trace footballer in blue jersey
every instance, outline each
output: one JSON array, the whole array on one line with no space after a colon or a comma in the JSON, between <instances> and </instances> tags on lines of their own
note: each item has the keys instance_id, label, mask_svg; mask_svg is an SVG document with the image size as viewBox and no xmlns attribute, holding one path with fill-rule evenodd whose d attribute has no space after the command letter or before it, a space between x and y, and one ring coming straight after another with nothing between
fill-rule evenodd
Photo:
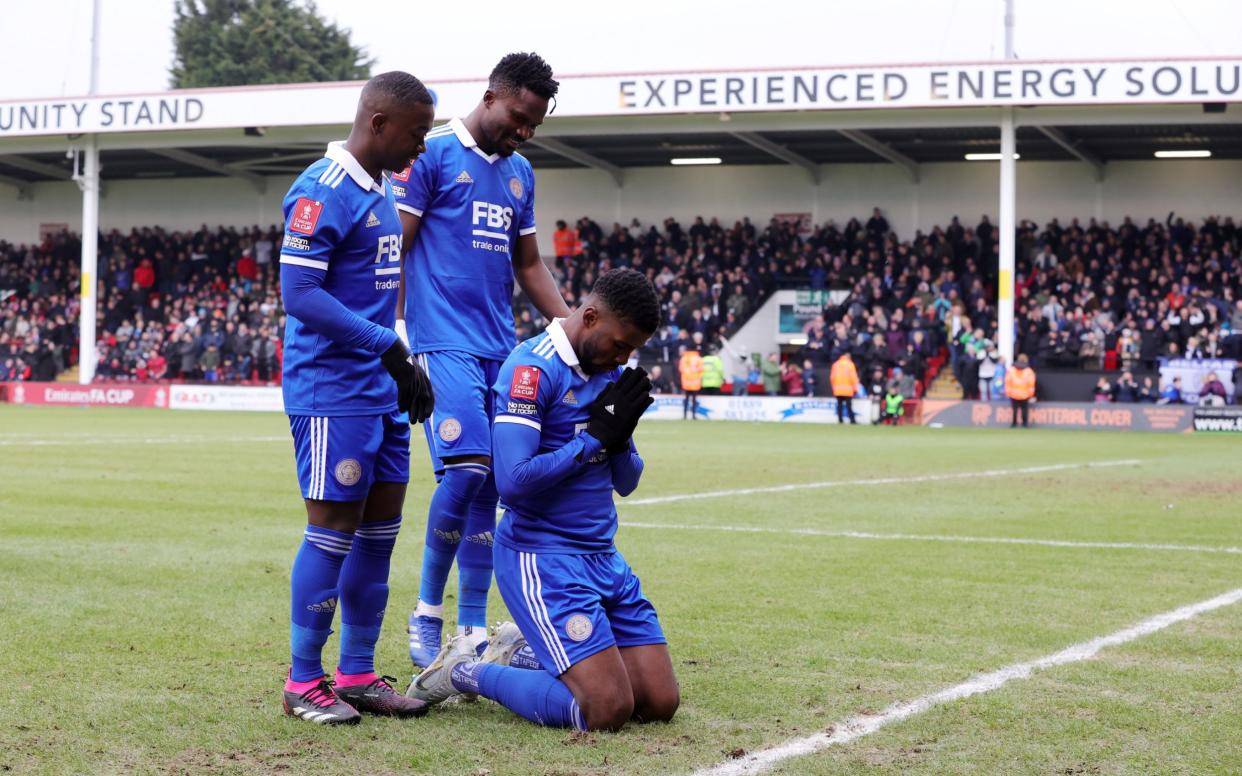
<instances>
[{"instance_id":1,"label":"footballer in blue jersey","mask_svg":"<svg viewBox=\"0 0 1242 776\"><path fill-rule=\"evenodd\" d=\"M443 593L453 562L459 570L458 632L468 635L480 651L486 638L486 604L492 576L492 545L498 499L492 472L491 408L488 393L502 362L516 345L512 303L515 282L549 320L570 313L553 278L541 259L535 235L535 181L530 163L516 151L539 127L558 88L550 67L535 54L509 54L494 68L480 104L469 114L430 131L426 152L392 179L403 226L404 264L404 319L397 324L436 389L436 413L424 427L438 483L430 504L421 571L419 603L409 619L410 656L417 667L426 667L439 651L444 623Z\"/></svg>"},{"instance_id":2,"label":"footballer in blue jersey","mask_svg":"<svg viewBox=\"0 0 1242 776\"><path fill-rule=\"evenodd\" d=\"M286 314L283 396L293 436L298 476L309 519L291 573L291 666L284 688L284 710L291 716L323 724L357 724L360 711L403 717L420 716L428 706L400 695L374 669L374 657L388 595L387 579L409 473L409 424L427 419L435 403L430 383L394 330L400 268L401 226L392 189L383 171L396 169L421 152L434 118L433 97L417 77L392 71L372 78L364 86L349 139L333 145L294 182L284 200L285 234L280 257L282 299ZM340 657L333 684L324 674L321 657L338 604L341 611Z\"/></svg>"},{"instance_id":3,"label":"footballer in blue jersey","mask_svg":"<svg viewBox=\"0 0 1242 776\"><path fill-rule=\"evenodd\" d=\"M554 321L545 333L520 345L504 363L493 389L495 477L506 513L495 536L496 584L518 626L502 625L493 640L510 631L507 649L489 647L480 659L461 635L449 641L429 667L415 679L406 695L434 704L460 693L482 694L540 725L616 731L628 721L671 721L680 701L666 640L653 606L642 592L639 580L613 543L618 521L612 494L628 496L638 485L644 464L630 437L650 402L651 383L642 369L618 370L658 327L660 315L656 292L644 275L628 268L604 272L581 307L567 319ZM526 643L543 670L524 670L512 659Z\"/></svg>"}]
</instances>

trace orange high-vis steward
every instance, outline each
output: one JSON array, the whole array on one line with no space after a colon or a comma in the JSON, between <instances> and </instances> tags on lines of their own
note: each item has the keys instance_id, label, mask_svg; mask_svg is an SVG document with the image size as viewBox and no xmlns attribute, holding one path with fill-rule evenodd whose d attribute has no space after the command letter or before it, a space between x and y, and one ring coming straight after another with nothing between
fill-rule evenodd
<instances>
[{"instance_id":1,"label":"orange high-vis steward","mask_svg":"<svg viewBox=\"0 0 1242 776\"><path fill-rule=\"evenodd\" d=\"M837 397L855 396L859 386L859 380L856 367L851 360L843 356L836 361L831 368L830 379L833 395Z\"/></svg>"},{"instance_id":2,"label":"orange high-vis steward","mask_svg":"<svg viewBox=\"0 0 1242 776\"><path fill-rule=\"evenodd\" d=\"M1005 389L1007 397L1014 400L1027 400L1035 396L1036 378L1034 370L1030 368L1020 368L1014 367L1007 371L1005 377Z\"/></svg>"},{"instance_id":3,"label":"orange high-vis steward","mask_svg":"<svg viewBox=\"0 0 1242 776\"><path fill-rule=\"evenodd\" d=\"M682 355L679 362L679 368L682 391L698 391L702 390L703 360L699 351L687 350Z\"/></svg>"},{"instance_id":4,"label":"orange high-vis steward","mask_svg":"<svg viewBox=\"0 0 1242 776\"><path fill-rule=\"evenodd\" d=\"M554 248L554 252L557 257L567 257L580 255L582 251L577 230L569 228L555 230L553 236Z\"/></svg>"}]
</instances>

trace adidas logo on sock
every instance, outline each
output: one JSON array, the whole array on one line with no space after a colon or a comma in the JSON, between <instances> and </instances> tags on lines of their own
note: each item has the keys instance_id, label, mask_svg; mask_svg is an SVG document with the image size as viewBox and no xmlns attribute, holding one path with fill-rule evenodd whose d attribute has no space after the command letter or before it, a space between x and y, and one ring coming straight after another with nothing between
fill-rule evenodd
<instances>
[{"instance_id":1,"label":"adidas logo on sock","mask_svg":"<svg viewBox=\"0 0 1242 776\"><path fill-rule=\"evenodd\" d=\"M473 183L473 179L465 169L457 177L454 182L461 183Z\"/></svg>"},{"instance_id":2,"label":"adidas logo on sock","mask_svg":"<svg viewBox=\"0 0 1242 776\"><path fill-rule=\"evenodd\" d=\"M493 546L493 535L491 531L487 531L478 534L466 536L466 541L474 543L490 547Z\"/></svg>"},{"instance_id":3,"label":"adidas logo on sock","mask_svg":"<svg viewBox=\"0 0 1242 776\"><path fill-rule=\"evenodd\" d=\"M366 221L365 226L369 228L379 226L381 222L376 215L372 212L370 212Z\"/></svg>"},{"instance_id":4,"label":"adidas logo on sock","mask_svg":"<svg viewBox=\"0 0 1242 776\"><path fill-rule=\"evenodd\" d=\"M611 404L609 405L605 405L604 409L610 414L615 414L615 405Z\"/></svg>"},{"instance_id":5,"label":"adidas logo on sock","mask_svg":"<svg viewBox=\"0 0 1242 776\"><path fill-rule=\"evenodd\" d=\"M434 532L437 537L444 541L455 544L460 542L461 538L461 534L458 530L449 531L447 532L441 529L434 529Z\"/></svg>"},{"instance_id":6,"label":"adidas logo on sock","mask_svg":"<svg viewBox=\"0 0 1242 776\"><path fill-rule=\"evenodd\" d=\"M306 609L313 612L328 613L334 612L337 604L337 597L332 597L318 603L308 605Z\"/></svg>"}]
</instances>

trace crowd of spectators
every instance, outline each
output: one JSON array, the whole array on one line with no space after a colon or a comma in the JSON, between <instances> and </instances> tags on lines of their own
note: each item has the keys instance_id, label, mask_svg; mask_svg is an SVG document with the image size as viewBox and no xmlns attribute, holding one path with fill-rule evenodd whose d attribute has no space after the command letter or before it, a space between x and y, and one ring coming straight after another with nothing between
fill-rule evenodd
<instances>
[{"instance_id":1,"label":"crowd of spectators","mask_svg":"<svg viewBox=\"0 0 1242 776\"><path fill-rule=\"evenodd\" d=\"M278 272L273 264L274 247L281 240L278 229L201 228L192 232L171 232L155 227L100 234L97 279L98 308L97 379L117 381L183 380L213 382L279 382L284 318L279 301ZM0 241L0 380L50 380L77 361L80 239L73 234L49 235L38 245L15 246Z\"/></svg>"},{"instance_id":2,"label":"crowd of spectators","mask_svg":"<svg viewBox=\"0 0 1242 776\"><path fill-rule=\"evenodd\" d=\"M51 380L77 359L77 315L80 304L77 290L79 278L78 261L80 242L69 234L61 234L45 240L38 246L14 246L0 240L0 382L20 380Z\"/></svg>"},{"instance_id":3,"label":"crowd of spectators","mask_svg":"<svg viewBox=\"0 0 1242 776\"><path fill-rule=\"evenodd\" d=\"M831 221L808 230L775 218L759 229L746 218L729 227L697 217L687 229L672 218L657 226L613 224L609 231L584 217L574 227L558 222L557 257L566 300L575 300L603 267L626 265L645 271L662 293L667 323L648 347L659 360L672 361L701 333L707 350L733 331L778 287L844 292L844 300L830 305L807 328L807 343L789 359L821 368L849 350L866 378L900 369L903 376L923 381L929 360L943 354L968 396L986 398L1005 367L996 347L998 232L986 215L972 228L958 220L900 240L878 207L865 222L855 218L840 226ZM1167 219L1139 224L1127 217L1116 228L1098 220L1020 224L1016 238L1015 348L1039 368L1154 369L1160 357L1236 358L1242 348L1242 296L1239 292L1241 234L1232 217L1209 217L1196 224L1170 213ZM534 315L521 318L533 332Z\"/></svg>"},{"instance_id":4,"label":"crowd of spectators","mask_svg":"<svg viewBox=\"0 0 1242 776\"><path fill-rule=\"evenodd\" d=\"M969 397L983 396L1005 367L995 347L998 232L985 215L974 227L953 221L900 240L878 207L868 219L806 227L801 222L772 219L762 227L745 218L729 226L699 217L687 226L670 217L660 224L616 223L607 229L586 217L558 224L553 236L556 274L566 303L576 306L600 272L626 265L647 273L661 294L665 323L644 351L645 360L672 362L695 341L705 353L715 352L777 288L840 292L806 328L806 344L789 354L784 383L790 390L849 350L865 383L878 374L922 382L930 360L945 357ZM1151 370L1161 356L1236 357L1242 346L1240 232L1232 218L1209 217L1196 223L1172 215L1140 225L1127 218L1116 228L1095 220L1020 224L1017 234L1015 352L1026 353L1037 368L1076 367ZM284 320L274 257L282 237L279 228L202 228L181 233L152 227L100 235L98 376L105 379L278 382ZM49 378L76 362L79 240L64 232L27 247L0 242L0 380ZM534 335L543 324L530 302L519 296L514 306L519 339ZM730 354L761 369L761 354Z\"/></svg>"},{"instance_id":5,"label":"crowd of spectators","mask_svg":"<svg viewBox=\"0 0 1242 776\"><path fill-rule=\"evenodd\" d=\"M660 293L664 324L646 347L646 355L662 361L675 361L698 333L709 348L733 334L776 288L795 287L805 280L784 261L798 237L794 226L775 222L760 230L746 217L726 229L714 218L707 222L700 216L687 228L671 217L659 224L644 225L634 218L627 227L617 223L607 231L585 216L572 227L560 220L554 233L555 267L563 297L570 306L577 304L600 273L622 265L644 272ZM538 313L527 304L521 304L518 313L519 339L537 331Z\"/></svg>"}]
</instances>

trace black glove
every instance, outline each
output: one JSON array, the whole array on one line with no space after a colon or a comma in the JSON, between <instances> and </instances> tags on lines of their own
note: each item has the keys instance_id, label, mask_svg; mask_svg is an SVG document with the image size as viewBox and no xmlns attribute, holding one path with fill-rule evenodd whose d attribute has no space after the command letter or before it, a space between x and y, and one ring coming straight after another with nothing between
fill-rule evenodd
<instances>
[{"instance_id":1,"label":"black glove","mask_svg":"<svg viewBox=\"0 0 1242 776\"><path fill-rule=\"evenodd\" d=\"M409 352L399 338L381 355L381 362L398 385L398 410L409 414L410 425L424 421L431 416L435 403L433 390L429 379L421 367L411 359Z\"/></svg>"},{"instance_id":2,"label":"black glove","mask_svg":"<svg viewBox=\"0 0 1242 776\"><path fill-rule=\"evenodd\" d=\"M585 432L600 442L606 450L629 438L625 434L626 424L617 405L617 383L609 383L589 407L589 421Z\"/></svg>"},{"instance_id":3,"label":"black glove","mask_svg":"<svg viewBox=\"0 0 1242 776\"><path fill-rule=\"evenodd\" d=\"M621 399L626 411L624 435L617 445L606 448L609 455L618 455L628 451L629 443L639 421L647 409L655 400L650 396L652 385L645 369L639 368L627 368L615 384L617 397Z\"/></svg>"},{"instance_id":4,"label":"black glove","mask_svg":"<svg viewBox=\"0 0 1242 776\"><path fill-rule=\"evenodd\" d=\"M609 455L620 454L628 448L628 442L641 416L653 401L650 395L651 383L644 369L626 369L618 381L607 386L591 404L587 433L599 440Z\"/></svg>"}]
</instances>

